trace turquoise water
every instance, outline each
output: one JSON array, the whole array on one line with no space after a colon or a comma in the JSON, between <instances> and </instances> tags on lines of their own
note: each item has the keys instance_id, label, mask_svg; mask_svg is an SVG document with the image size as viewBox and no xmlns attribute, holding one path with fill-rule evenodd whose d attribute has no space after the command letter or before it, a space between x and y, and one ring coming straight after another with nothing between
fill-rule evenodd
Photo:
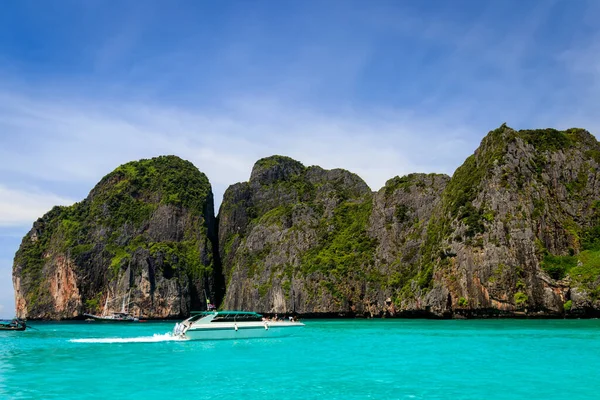
<instances>
[{"instance_id":1,"label":"turquoise water","mask_svg":"<svg viewBox=\"0 0 600 400\"><path fill-rule=\"evenodd\" d=\"M98 323L31 323L36 329L23 332L0 332L0 399L223 399L228 398L261 399L600 399L600 320L505 320L451 321L413 320L308 320L302 332L294 337L237 341L171 341L167 335L175 323L102 324Z\"/></svg>"}]
</instances>

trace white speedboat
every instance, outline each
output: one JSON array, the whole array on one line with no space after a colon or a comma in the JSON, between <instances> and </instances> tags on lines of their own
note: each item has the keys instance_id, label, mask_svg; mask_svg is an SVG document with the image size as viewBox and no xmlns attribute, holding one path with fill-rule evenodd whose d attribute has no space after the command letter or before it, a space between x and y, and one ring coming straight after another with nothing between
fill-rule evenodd
<instances>
[{"instance_id":1,"label":"white speedboat","mask_svg":"<svg viewBox=\"0 0 600 400\"><path fill-rule=\"evenodd\" d=\"M304 324L290 319L286 320L270 320L255 312L235 311L207 311L195 313L189 318L176 325L173 331L173 335L188 339L199 340L236 339L261 338L281 337L292 335L305 325Z\"/></svg>"}]
</instances>

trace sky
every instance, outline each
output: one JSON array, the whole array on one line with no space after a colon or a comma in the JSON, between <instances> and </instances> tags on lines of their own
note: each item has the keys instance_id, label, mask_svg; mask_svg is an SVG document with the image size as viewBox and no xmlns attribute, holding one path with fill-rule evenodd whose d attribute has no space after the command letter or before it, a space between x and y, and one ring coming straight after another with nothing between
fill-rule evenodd
<instances>
[{"instance_id":1,"label":"sky","mask_svg":"<svg viewBox=\"0 0 600 400\"><path fill-rule=\"evenodd\" d=\"M255 160L275 154L287 155L305 164L347 169L361 176L374 191L380 189L389 178L413 172L435 172L451 174L477 147L486 133L505 123L516 129L582 127L597 135L600 124L600 3L593 1L493 1L284 1L99 1L59 0L51 2L4 0L0 14L0 318L14 316L12 269L13 255L34 221L55 205L68 205L83 199L102 177L124 162L171 153L193 162L211 180L217 208L228 185L248 179Z\"/></svg>"}]
</instances>

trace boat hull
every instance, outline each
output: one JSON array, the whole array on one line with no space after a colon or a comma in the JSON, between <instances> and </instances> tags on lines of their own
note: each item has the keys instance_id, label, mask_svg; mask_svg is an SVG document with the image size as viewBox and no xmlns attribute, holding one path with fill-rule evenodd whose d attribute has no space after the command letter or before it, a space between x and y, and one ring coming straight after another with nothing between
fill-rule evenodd
<instances>
[{"instance_id":1,"label":"boat hull","mask_svg":"<svg viewBox=\"0 0 600 400\"><path fill-rule=\"evenodd\" d=\"M24 331L26 330L26 326L14 327L1 327L0 325L0 331Z\"/></svg>"},{"instance_id":2,"label":"boat hull","mask_svg":"<svg viewBox=\"0 0 600 400\"><path fill-rule=\"evenodd\" d=\"M266 338L273 338L290 336L298 333L304 324L296 322L273 322L265 324L259 322L255 323L242 323L236 324L232 323L214 324L209 325L204 323L200 326L193 326L186 331L184 337L190 340L216 340L239 339Z\"/></svg>"},{"instance_id":3,"label":"boat hull","mask_svg":"<svg viewBox=\"0 0 600 400\"><path fill-rule=\"evenodd\" d=\"M84 314L84 316L95 321L101 322L118 323L137 322L140 321L136 318L130 317L132 318L123 318L105 317L89 314Z\"/></svg>"},{"instance_id":4,"label":"boat hull","mask_svg":"<svg viewBox=\"0 0 600 400\"><path fill-rule=\"evenodd\" d=\"M18 320L9 321L5 321L3 320L0 324L0 331L25 331L27 327L26 322Z\"/></svg>"}]
</instances>

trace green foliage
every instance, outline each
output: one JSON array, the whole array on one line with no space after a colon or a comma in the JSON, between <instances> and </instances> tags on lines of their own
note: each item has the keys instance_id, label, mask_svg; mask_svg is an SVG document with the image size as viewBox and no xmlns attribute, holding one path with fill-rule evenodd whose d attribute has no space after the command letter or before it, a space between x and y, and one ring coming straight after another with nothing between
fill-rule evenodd
<instances>
[{"instance_id":1,"label":"green foliage","mask_svg":"<svg viewBox=\"0 0 600 400\"><path fill-rule=\"evenodd\" d=\"M272 286L272 283L270 282L266 282L260 285L259 284L258 290L259 298L264 298L267 294L269 290Z\"/></svg>"},{"instance_id":2,"label":"green foliage","mask_svg":"<svg viewBox=\"0 0 600 400\"><path fill-rule=\"evenodd\" d=\"M70 253L73 259L76 259L84 254L88 253L92 251L94 247L92 243L85 243L87 244L82 244L76 245L71 248L71 253Z\"/></svg>"},{"instance_id":3,"label":"green foliage","mask_svg":"<svg viewBox=\"0 0 600 400\"><path fill-rule=\"evenodd\" d=\"M410 219L410 212L412 211L410 207L409 207L404 204L398 204L396 207L395 214L396 218L399 223L403 223L409 221Z\"/></svg>"},{"instance_id":4,"label":"green foliage","mask_svg":"<svg viewBox=\"0 0 600 400\"><path fill-rule=\"evenodd\" d=\"M468 300L466 298L462 297L460 297L458 301L458 306L461 307L467 307L468 305Z\"/></svg>"},{"instance_id":5,"label":"green foliage","mask_svg":"<svg viewBox=\"0 0 600 400\"><path fill-rule=\"evenodd\" d=\"M488 211L483 212L482 217L484 220L491 223L494 219L494 215L495 215L493 211L488 210Z\"/></svg>"},{"instance_id":6,"label":"green foliage","mask_svg":"<svg viewBox=\"0 0 600 400\"><path fill-rule=\"evenodd\" d=\"M281 287L283 291L286 298L289 298L291 290L291 283L289 280L285 280L287 281L282 282Z\"/></svg>"},{"instance_id":7,"label":"green foliage","mask_svg":"<svg viewBox=\"0 0 600 400\"><path fill-rule=\"evenodd\" d=\"M507 136L512 130L503 125L499 128L489 133L482 142L479 153L469 156L461 166L456 170L445 191L443 200L446 207L452 216L457 216L462 208L470 204L476 197L479 192L481 182L485 177L492 172L494 165L502 165L506 146Z\"/></svg>"},{"instance_id":8,"label":"green foliage","mask_svg":"<svg viewBox=\"0 0 600 400\"><path fill-rule=\"evenodd\" d=\"M532 214L532 219L537 219L544 214L545 207L545 203L543 199L533 199L533 203L534 207Z\"/></svg>"},{"instance_id":9,"label":"green foliage","mask_svg":"<svg viewBox=\"0 0 600 400\"><path fill-rule=\"evenodd\" d=\"M162 259L165 266L169 268L171 272L178 270L182 271L193 279L198 279L205 274L212 272L212 265L205 265L202 260L197 241L191 240L185 240L180 242L156 242L148 243L148 248L152 257Z\"/></svg>"},{"instance_id":10,"label":"green foliage","mask_svg":"<svg viewBox=\"0 0 600 400\"><path fill-rule=\"evenodd\" d=\"M591 158L592 159L598 164L600 164L600 148L599 150L597 146L596 148L590 149L588 150L584 153L587 158Z\"/></svg>"},{"instance_id":11,"label":"green foliage","mask_svg":"<svg viewBox=\"0 0 600 400\"><path fill-rule=\"evenodd\" d=\"M521 292L517 292L516 294L515 292L514 299L515 305L518 307L522 307L526 305L528 300L528 296L525 293Z\"/></svg>"},{"instance_id":12,"label":"green foliage","mask_svg":"<svg viewBox=\"0 0 600 400\"><path fill-rule=\"evenodd\" d=\"M600 250L600 200L596 200L592 205L593 214L591 220L592 218L592 226L584 231L581 237L581 245L584 250Z\"/></svg>"},{"instance_id":13,"label":"green foliage","mask_svg":"<svg viewBox=\"0 0 600 400\"><path fill-rule=\"evenodd\" d=\"M91 193L90 213L95 221L112 227L119 227L126 223L131 223L138 226L149 218L159 204L169 204L186 208L195 214L200 215L204 214L207 200L211 192L210 184L206 176L198 170L190 163L173 156L163 156L152 159L131 162L121 166L101 180Z\"/></svg>"},{"instance_id":14,"label":"green foliage","mask_svg":"<svg viewBox=\"0 0 600 400\"><path fill-rule=\"evenodd\" d=\"M481 183L485 177L493 171L495 167L503 164L508 140L515 132L503 124L500 128L490 132L482 142L478 153L471 155L455 172L448 184L442 196L443 209L447 217L443 217L442 221L433 223L442 225L432 230L437 233L443 232L442 236L448 233L451 220L456 218L464 223L467 228L466 235L469 239L485 231L484 221L494 220L491 211L474 207L473 202L480 190Z\"/></svg>"},{"instance_id":15,"label":"green foliage","mask_svg":"<svg viewBox=\"0 0 600 400\"><path fill-rule=\"evenodd\" d=\"M307 202L313 199L316 193L316 189L314 185L307 180L304 176L300 175L295 175L285 183L294 190L296 194L299 201L303 202Z\"/></svg>"},{"instance_id":16,"label":"green foliage","mask_svg":"<svg viewBox=\"0 0 600 400\"><path fill-rule=\"evenodd\" d=\"M230 254L233 248L233 246L234 242L238 239L240 235L237 233L228 237L225 243L223 253L224 251L224 256L226 256Z\"/></svg>"},{"instance_id":17,"label":"green foliage","mask_svg":"<svg viewBox=\"0 0 600 400\"><path fill-rule=\"evenodd\" d=\"M555 151L567 149L573 145L573 141L565 131L560 131L553 129L539 129L537 130L520 130L517 134L528 143L534 146L536 150L544 152L547 151Z\"/></svg>"},{"instance_id":18,"label":"green foliage","mask_svg":"<svg viewBox=\"0 0 600 400\"><path fill-rule=\"evenodd\" d=\"M282 226L286 218L291 218L292 211L292 207L288 205L282 205L272 209L268 211L259 218L258 223L259 224L267 226L275 224Z\"/></svg>"},{"instance_id":19,"label":"green foliage","mask_svg":"<svg viewBox=\"0 0 600 400\"><path fill-rule=\"evenodd\" d=\"M49 295L46 286L42 284L44 283L43 269L45 260L45 256L50 249L51 240L54 234L58 231L60 224L60 220L68 211L68 207L56 206L41 218L37 220L30 235L25 236L19 249L15 255L14 263L16 268L19 272L21 280L21 285L24 289L26 300L29 308L35 307L42 299Z\"/></svg>"},{"instance_id":20,"label":"green foliage","mask_svg":"<svg viewBox=\"0 0 600 400\"><path fill-rule=\"evenodd\" d=\"M461 213L458 218L463 222L464 222L467 227L465 234L468 238L472 238L476 235L485 231L484 220L484 214L481 209L476 209L471 203L467 203L464 207L461 208Z\"/></svg>"},{"instance_id":21,"label":"green foliage","mask_svg":"<svg viewBox=\"0 0 600 400\"><path fill-rule=\"evenodd\" d=\"M324 236L320 246L315 247L306 253L302 261L303 269L308 273L315 271L320 271L332 274L336 276L345 276L363 266L370 265L374 262L373 258L376 245L376 240L369 237L366 232L366 228L372 205L370 198L360 203L345 202L336 208L333 218L333 230L324 232Z\"/></svg>"},{"instance_id":22,"label":"green foliage","mask_svg":"<svg viewBox=\"0 0 600 400\"><path fill-rule=\"evenodd\" d=\"M70 207L55 207L35 224L36 240L25 238L14 260L20 265L23 284L28 294L28 306L38 303L48 295L44 290L42 269L47 255L66 253L82 268L91 268L90 264L108 258L109 262L105 267L114 274L129 261L138 248L147 249L153 246L143 234L153 213L160 204L168 204L186 209L192 215L182 242L173 246L175 266L194 277L211 268L211 261L207 255L201 260L199 240L206 240L206 230L203 219L207 203L211 198L211 189L207 178L190 163L173 156L166 156L128 163L119 167L102 179L91 192L87 199ZM103 252L101 256L86 256L94 252ZM89 300L89 307L95 307L94 299Z\"/></svg>"},{"instance_id":23,"label":"green foliage","mask_svg":"<svg viewBox=\"0 0 600 400\"><path fill-rule=\"evenodd\" d=\"M555 256L550 254L546 254L542 262L542 269L548 273L553 279L559 280L565 278L569 271L577 265L577 258L573 256Z\"/></svg>"},{"instance_id":24,"label":"green foliage","mask_svg":"<svg viewBox=\"0 0 600 400\"><path fill-rule=\"evenodd\" d=\"M532 165L538 176L539 178L543 172L548 162L547 157L541 152L535 152L533 155L533 165Z\"/></svg>"},{"instance_id":25,"label":"green foliage","mask_svg":"<svg viewBox=\"0 0 600 400\"><path fill-rule=\"evenodd\" d=\"M572 300L567 300L563 305L564 311L567 312L571 311L572 307Z\"/></svg>"},{"instance_id":26,"label":"green foliage","mask_svg":"<svg viewBox=\"0 0 600 400\"><path fill-rule=\"evenodd\" d=\"M447 232L447 221L442 218L437 218L434 215L430 220L427 227L425 244L424 242L422 249L423 253L420 262L420 268L413 272L415 278L418 283L420 288L430 288L432 283L431 279L433 275L433 270L437 255L437 250L443 237ZM409 280L402 290L406 293L410 291L410 282Z\"/></svg>"},{"instance_id":27,"label":"green foliage","mask_svg":"<svg viewBox=\"0 0 600 400\"><path fill-rule=\"evenodd\" d=\"M89 299L85 301L85 306L87 310L97 310L99 306L99 302L98 300L94 298L95 299Z\"/></svg>"},{"instance_id":28,"label":"green foliage","mask_svg":"<svg viewBox=\"0 0 600 400\"><path fill-rule=\"evenodd\" d=\"M587 185L587 179L588 181L587 173L583 167L578 173L576 179L566 184L565 186L569 194L572 195L581 193Z\"/></svg>"},{"instance_id":29,"label":"green foliage","mask_svg":"<svg viewBox=\"0 0 600 400\"><path fill-rule=\"evenodd\" d=\"M127 263L130 259L130 254L126 249L119 247L117 248L116 249L116 253L111 260L111 266L110 264L111 269L115 272L125 263Z\"/></svg>"},{"instance_id":30,"label":"green foliage","mask_svg":"<svg viewBox=\"0 0 600 400\"><path fill-rule=\"evenodd\" d=\"M388 180L385 185L385 194L389 196L389 195L393 194L396 190L401 189L405 192L410 192L411 186L415 185L420 182L422 187L423 183L418 179L418 174L411 174L401 177L397 176L393 178Z\"/></svg>"},{"instance_id":31,"label":"green foliage","mask_svg":"<svg viewBox=\"0 0 600 400\"><path fill-rule=\"evenodd\" d=\"M586 230L581 237L581 242L583 249L588 250L600 250L600 225L598 225Z\"/></svg>"},{"instance_id":32,"label":"green foliage","mask_svg":"<svg viewBox=\"0 0 600 400\"><path fill-rule=\"evenodd\" d=\"M284 164L293 165L298 165L303 167L301 163L289 157L285 156L277 155L272 156L263 158L258 160L255 164L254 168L269 169L278 165L286 165Z\"/></svg>"},{"instance_id":33,"label":"green foliage","mask_svg":"<svg viewBox=\"0 0 600 400\"><path fill-rule=\"evenodd\" d=\"M592 298L600 298L600 289L599 285L600 269L600 249L594 250L586 250L581 252L578 256L578 262L576 266L571 269L569 273L573 280L587 291L588 291Z\"/></svg>"}]
</instances>

